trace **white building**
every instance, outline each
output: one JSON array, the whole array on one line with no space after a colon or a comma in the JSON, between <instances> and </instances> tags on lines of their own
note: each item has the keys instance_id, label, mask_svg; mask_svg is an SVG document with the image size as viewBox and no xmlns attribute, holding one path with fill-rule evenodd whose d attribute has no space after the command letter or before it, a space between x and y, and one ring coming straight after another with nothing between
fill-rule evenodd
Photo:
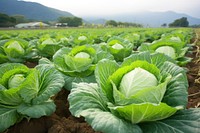
<instances>
[{"instance_id":1,"label":"white building","mask_svg":"<svg viewBox=\"0 0 200 133\"><path fill-rule=\"evenodd\" d=\"M17 28L38 28L49 27L49 25L42 22L32 22L28 23L21 23L14 26Z\"/></svg>"}]
</instances>

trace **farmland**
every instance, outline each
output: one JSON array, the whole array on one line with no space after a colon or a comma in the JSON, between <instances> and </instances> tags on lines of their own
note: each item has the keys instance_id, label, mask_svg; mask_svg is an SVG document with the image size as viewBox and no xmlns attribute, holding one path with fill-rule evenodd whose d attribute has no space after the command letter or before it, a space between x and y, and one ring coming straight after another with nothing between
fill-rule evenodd
<instances>
[{"instance_id":1,"label":"farmland","mask_svg":"<svg viewBox=\"0 0 200 133\"><path fill-rule=\"evenodd\" d=\"M91 133L106 132L126 133L155 132L156 129L160 133L176 129L176 132L185 132L192 133L199 130L200 100L200 29L178 28L163 28L153 29L135 28L85 29L71 28L73 29L13 30L0 31L0 124L7 118L9 119L0 129L4 133L67 133ZM159 125L160 123L167 124L174 129ZM180 123L184 120L189 122ZM133 79L128 83L129 79Z\"/></svg>"}]
</instances>

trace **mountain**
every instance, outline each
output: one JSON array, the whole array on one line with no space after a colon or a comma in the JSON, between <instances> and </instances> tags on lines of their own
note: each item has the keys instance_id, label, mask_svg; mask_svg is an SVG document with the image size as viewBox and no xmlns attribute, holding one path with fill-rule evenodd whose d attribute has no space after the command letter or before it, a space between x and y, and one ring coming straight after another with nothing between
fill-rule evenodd
<instances>
[{"instance_id":1,"label":"mountain","mask_svg":"<svg viewBox=\"0 0 200 133\"><path fill-rule=\"evenodd\" d=\"M84 22L95 24L105 24L106 20L112 20L124 22L130 22L143 24L145 26L155 27L159 27L163 24L165 23L167 24L171 23L176 19L178 19L182 17L187 17L190 26L191 25L200 24L200 18L196 18L182 13L177 13L172 11L160 12L156 12L144 11L146 12L128 13L116 14L116 15L87 17L82 16ZM69 17L74 16L74 15L68 12L59 10L53 8L47 7L38 3L32 2L27 2L20 0L0 0L0 13L4 13L10 15L14 15L19 14L23 15L29 19L38 20L43 20L47 21L52 20L57 20L58 17L63 16Z\"/></svg>"},{"instance_id":2,"label":"mountain","mask_svg":"<svg viewBox=\"0 0 200 133\"><path fill-rule=\"evenodd\" d=\"M3 13L10 15L14 15L19 14L23 15L27 18L29 19L42 20L57 20L58 17L63 16L70 17L75 16L70 13L65 11L61 11L53 8L47 7L41 4L33 2L29 2L14 0L0 0L0 12Z\"/></svg>"},{"instance_id":3,"label":"mountain","mask_svg":"<svg viewBox=\"0 0 200 133\"><path fill-rule=\"evenodd\" d=\"M104 22L106 20L112 20L124 22L130 22L143 24L145 26L155 27L159 27L163 24L165 23L167 24L171 23L175 20L183 17L187 17L188 22L189 20L189 25L200 24L200 19L198 18L192 17L186 14L173 12L173 11L160 12L156 12L144 11L146 12L128 13L119 14L107 16L101 16L99 17L104 18ZM85 17L85 21L86 20L89 22L95 21L95 19L98 23L96 16L94 17ZM91 19L92 21L90 21Z\"/></svg>"},{"instance_id":4,"label":"mountain","mask_svg":"<svg viewBox=\"0 0 200 133\"><path fill-rule=\"evenodd\" d=\"M105 24L107 20L102 18L90 17L83 17L83 21L84 19L86 23L95 24Z\"/></svg>"}]
</instances>

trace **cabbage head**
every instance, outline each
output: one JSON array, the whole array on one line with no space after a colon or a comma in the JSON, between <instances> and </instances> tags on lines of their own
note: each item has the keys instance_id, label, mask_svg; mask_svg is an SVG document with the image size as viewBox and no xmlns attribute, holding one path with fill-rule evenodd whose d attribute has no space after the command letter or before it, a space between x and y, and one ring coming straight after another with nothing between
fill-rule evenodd
<instances>
[{"instance_id":1,"label":"cabbage head","mask_svg":"<svg viewBox=\"0 0 200 133\"><path fill-rule=\"evenodd\" d=\"M5 40L0 43L0 56L1 58L0 63L13 62L20 63L24 62L28 60L30 60L36 56L36 53L34 53L33 48L34 47L30 45L26 40L20 39L7 39L9 40Z\"/></svg>"}]
</instances>

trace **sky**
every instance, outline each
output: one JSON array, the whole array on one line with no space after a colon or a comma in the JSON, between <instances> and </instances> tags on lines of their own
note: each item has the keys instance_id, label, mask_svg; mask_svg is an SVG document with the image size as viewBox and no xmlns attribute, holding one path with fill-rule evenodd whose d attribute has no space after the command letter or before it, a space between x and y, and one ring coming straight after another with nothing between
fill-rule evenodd
<instances>
[{"instance_id":1,"label":"sky","mask_svg":"<svg viewBox=\"0 0 200 133\"><path fill-rule=\"evenodd\" d=\"M69 12L76 16L82 17L87 16L105 16L117 14L128 13L146 11L174 11L178 13L184 13L194 17L200 18L200 0L25 0L23 1L28 1L37 2L46 6Z\"/></svg>"}]
</instances>

